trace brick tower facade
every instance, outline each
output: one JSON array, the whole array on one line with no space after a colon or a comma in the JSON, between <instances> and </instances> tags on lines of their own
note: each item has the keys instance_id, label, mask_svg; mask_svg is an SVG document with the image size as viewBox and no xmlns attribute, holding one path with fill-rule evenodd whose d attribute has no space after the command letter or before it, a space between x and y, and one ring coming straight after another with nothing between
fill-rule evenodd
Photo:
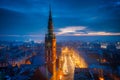
<instances>
[{"instance_id":1,"label":"brick tower facade","mask_svg":"<svg viewBox=\"0 0 120 80\"><path fill-rule=\"evenodd\" d=\"M56 74L56 37L54 33L53 32L53 28L52 17L51 8L49 12L48 26L48 32L45 36L45 59L46 67L51 74L54 75Z\"/></svg>"}]
</instances>

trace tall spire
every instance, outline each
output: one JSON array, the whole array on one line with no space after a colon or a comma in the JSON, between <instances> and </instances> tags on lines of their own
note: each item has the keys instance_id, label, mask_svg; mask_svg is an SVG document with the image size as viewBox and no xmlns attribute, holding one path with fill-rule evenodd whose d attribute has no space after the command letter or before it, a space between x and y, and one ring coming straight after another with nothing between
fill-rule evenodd
<instances>
[{"instance_id":1,"label":"tall spire","mask_svg":"<svg viewBox=\"0 0 120 80\"><path fill-rule=\"evenodd\" d=\"M49 6L49 14L48 18L49 16L48 21L48 32L45 36L45 56L46 66L49 72L53 74L55 78L56 76L56 38L54 32L53 34L53 29L52 16L51 6Z\"/></svg>"},{"instance_id":2,"label":"tall spire","mask_svg":"<svg viewBox=\"0 0 120 80\"><path fill-rule=\"evenodd\" d=\"M53 34L53 28L52 17L51 6L49 4L49 17L48 21L49 19L48 24L48 30L49 34Z\"/></svg>"}]
</instances>

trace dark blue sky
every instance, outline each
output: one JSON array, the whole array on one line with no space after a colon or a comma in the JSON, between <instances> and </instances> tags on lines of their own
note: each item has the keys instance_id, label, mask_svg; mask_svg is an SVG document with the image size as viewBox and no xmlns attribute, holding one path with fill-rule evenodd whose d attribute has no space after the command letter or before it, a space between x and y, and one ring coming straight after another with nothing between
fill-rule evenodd
<instances>
[{"instance_id":1,"label":"dark blue sky","mask_svg":"<svg viewBox=\"0 0 120 80\"><path fill-rule=\"evenodd\" d=\"M120 35L120 0L50 0L52 1L48 0L0 0L0 37L2 38L13 37L26 38L34 38L32 39L40 38L42 39L47 31L48 16L49 8L49 4L51 3L53 19L54 27L54 31L56 32L57 36L82 36L101 35Z\"/></svg>"}]
</instances>

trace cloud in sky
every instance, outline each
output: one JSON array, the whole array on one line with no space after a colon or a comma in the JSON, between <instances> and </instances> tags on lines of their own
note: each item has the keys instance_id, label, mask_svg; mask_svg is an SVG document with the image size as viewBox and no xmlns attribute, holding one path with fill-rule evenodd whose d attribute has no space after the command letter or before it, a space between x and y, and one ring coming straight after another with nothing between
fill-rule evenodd
<instances>
[{"instance_id":1,"label":"cloud in sky","mask_svg":"<svg viewBox=\"0 0 120 80\"><path fill-rule=\"evenodd\" d=\"M59 27L58 32L55 33L59 36L103 36L110 35L108 36L115 35L120 35L120 33L107 32L103 31L95 32L97 31L91 31L88 29L86 28L88 27L82 26L69 26L64 28L60 28Z\"/></svg>"},{"instance_id":2,"label":"cloud in sky","mask_svg":"<svg viewBox=\"0 0 120 80\"><path fill-rule=\"evenodd\" d=\"M95 39L96 41L96 38L91 36L100 36L98 37L103 36L118 36L119 35L120 37L120 33L118 32L119 33L115 32L111 32L99 31L93 31L88 29L88 27L82 26L70 26L63 28L59 28L57 33L56 31L57 40L66 40L64 39L69 40L69 39L72 40L76 40L81 39L79 38L82 37L84 37L84 39L83 38L80 38L83 39L83 41L86 37L87 35L88 37L88 39L92 39L94 40ZM42 40L43 41L44 40L44 36L46 35L40 34L31 34L21 35L15 34L17 35L11 34L4 34L2 35L1 33L0 38L2 40L20 40L18 41L23 40L29 40L29 39L37 41L35 40ZM120 40L117 38L112 38L115 39ZM109 39L107 37L104 39ZM99 37L98 39L100 39ZM89 37L90 35L90 38Z\"/></svg>"},{"instance_id":3,"label":"cloud in sky","mask_svg":"<svg viewBox=\"0 0 120 80\"><path fill-rule=\"evenodd\" d=\"M60 31L56 34L60 35L68 33L74 33L80 30L85 30L86 28L87 27L79 26L68 26L68 27L57 29Z\"/></svg>"}]
</instances>

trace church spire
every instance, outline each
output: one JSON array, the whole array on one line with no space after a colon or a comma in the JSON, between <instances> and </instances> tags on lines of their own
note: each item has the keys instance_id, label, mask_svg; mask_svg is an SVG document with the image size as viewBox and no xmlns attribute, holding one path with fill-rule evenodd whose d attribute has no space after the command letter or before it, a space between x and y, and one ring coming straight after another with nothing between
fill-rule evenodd
<instances>
[{"instance_id":1,"label":"church spire","mask_svg":"<svg viewBox=\"0 0 120 80\"><path fill-rule=\"evenodd\" d=\"M52 13L50 5L49 8L49 14L48 18L49 16L48 21L48 32L45 36L45 57L46 67L50 73L52 73L55 78L56 76L56 38L54 33L53 30L52 16Z\"/></svg>"},{"instance_id":2,"label":"church spire","mask_svg":"<svg viewBox=\"0 0 120 80\"><path fill-rule=\"evenodd\" d=\"M49 34L53 34L53 28L52 17L51 6L49 6L49 13L48 26L48 32Z\"/></svg>"}]
</instances>

